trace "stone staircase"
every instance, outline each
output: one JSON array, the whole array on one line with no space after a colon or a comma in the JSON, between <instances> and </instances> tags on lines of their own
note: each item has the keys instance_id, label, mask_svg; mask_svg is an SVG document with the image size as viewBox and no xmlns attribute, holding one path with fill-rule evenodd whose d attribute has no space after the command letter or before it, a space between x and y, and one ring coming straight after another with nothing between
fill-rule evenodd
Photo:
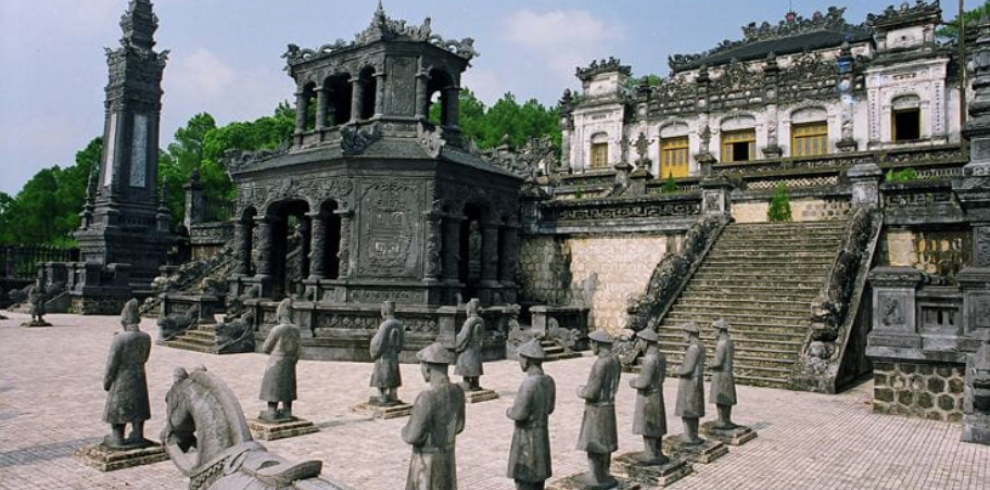
<instances>
[{"instance_id":1,"label":"stone staircase","mask_svg":"<svg viewBox=\"0 0 990 490\"><path fill-rule=\"evenodd\" d=\"M715 333L710 324L721 317L730 323L736 351L734 371L738 384L786 388L810 329L811 303L821 289L838 251L848 223L844 220L791 223L732 224L726 227L699 268L664 317L659 327L660 346L672 368L680 365L685 347L681 325L692 320L698 323L710 362L715 343Z\"/></svg>"},{"instance_id":2,"label":"stone staircase","mask_svg":"<svg viewBox=\"0 0 990 490\"><path fill-rule=\"evenodd\" d=\"M209 353L213 353L217 345L216 324L205 324L203 325L197 325L187 330L171 339L164 342L164 346L196 352Z\"/></svg>"},{"instance_id":3,"label":"stone staircase","mask_svg":"<svg viewBox=\"0 0 990 490\"><path fill-rule=\"evenodd\" d=\"M569 351L557 341L552 339L541 339L541 345L547 355L545 362L551 362L575 358L583 356L581 352Z\"/></svg>"}]
</instances>

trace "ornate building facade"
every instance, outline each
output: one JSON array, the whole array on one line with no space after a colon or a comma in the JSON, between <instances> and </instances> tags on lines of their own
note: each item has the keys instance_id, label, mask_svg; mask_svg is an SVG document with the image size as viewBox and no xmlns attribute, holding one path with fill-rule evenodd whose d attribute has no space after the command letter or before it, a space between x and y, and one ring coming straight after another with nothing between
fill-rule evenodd
<instances>
[{"instance_id":1,"label":"ornate building facade","mask_svg":"<svg viewBox=\"0 0 990 490\"><path fill-rule=\"evenodd\" d=\"M630 80L631 68L613 57L576 70L583 87L581 94L564 93L561 123L564 129L564 165L576 173L607 170L622 162L634 163L622 141L635 142L642 133L649 143L645 168L659 178L707 175L712 165L924 146L935 147L960 142L960 97L958 65L952 45L940 42L934 34L943 14L937 2L904 6L869 16L864 24L849 24L842 8L832 7L807 19L791 12L778 25L752 23L743 28L744 39L724 42L705 53L670 56L671 74L656 87Z\"/></svg>"}]
</instances>

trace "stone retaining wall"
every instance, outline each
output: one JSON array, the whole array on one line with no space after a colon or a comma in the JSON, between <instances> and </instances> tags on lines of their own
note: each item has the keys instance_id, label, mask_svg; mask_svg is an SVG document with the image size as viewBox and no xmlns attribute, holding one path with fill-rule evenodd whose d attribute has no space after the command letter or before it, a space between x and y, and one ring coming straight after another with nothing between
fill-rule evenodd
<instances>
[{"instance_id":1,"label":"stone retaining wall","mask_svg":"<svg viewBox=\"0 0 990 490\"><path fill-rule=\"evenodd\" d=\"M912 267L928 273L954 277L965 264L971 263L972 249L972 234L968 231L939 230L927 231L898 227L886 229L881 238L878 265L885 266L899 266Z\"/></svg>"},{"instance_id":2,"label":"stone retaining wall","mask_svg":"<svg viewBox=\"0 0 990 490\"><path fill-rule=\"evenodd\" d=\"M945 363L943 364L895 362L876 362L874 366L874 395L873 406L874 412L954 422L962 422L965 366Z\"/></svg>"},{"instance_id":3,"label":"stone retaining wall","mask_svg":"<svg viewBox=\"0 0 990 490\"><path fill-rule=\"evenodd\" d=\"M792 220L796 222L847 219L850 212L851 202L847 199L809 198L792 198L790 202L792 213ZM762 201L732 202L732 216L738 223L754 223L767 222L767 212L769 208L769 200Z\"/></svg>"}]
</instances>

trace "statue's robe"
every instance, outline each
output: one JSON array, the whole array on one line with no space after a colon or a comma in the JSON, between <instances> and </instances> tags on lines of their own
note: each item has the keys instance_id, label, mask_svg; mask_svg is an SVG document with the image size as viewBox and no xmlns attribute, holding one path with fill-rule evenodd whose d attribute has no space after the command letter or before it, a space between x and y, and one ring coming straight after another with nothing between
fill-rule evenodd
<instances>
[{"instance_id":1,"label":"statue's robe","mask_svg":"<svg viewBox=\"0 0 990 490\"><path fill-rule=\"evenodd\" d=\"M456 435L463 431L465 422L465 396L462 388L454 384L448 383L438 387L431 387L420 393L417 397L409 420L402 430L402 439L412 445L412 454L406 484L406 490L457 490L455 447Z\"/></svg>"},{"instance_id":2,"label":"statue's robe","mask_svg":"<svg viewBox=\"0 0 990 490\"><path fill-rule=\"evenodd\" d=\"M666 374L666 358L661 352L655 355L648 355L642 359L640 366L640 375L632 381L633 388L637 390L636 402L633 421L633 434L641 435L645 437L660 438L667 433L663 384Z\"/></svg>"},{"instance_id":3,"label":"statue's robe","mask_svg":"<svg viewBox=\"0 0 990 490\"><path fill-rule=\"evenodd\" d=\"M32 319L40 319L46 313L45 308L45 294L41 287L37 286L32 286L28 294L29 310Z\"/></svg>"},{"instance_id":4,"label":"statue's robe","mask_svg":"<svg viewBox=\"0 0 990 490\"><path fill-rule=\"evenodd\" d=\"M679 377L678 391L675 415L679 417L692 418L700 418L705 415L704 404L704 391L703 378L705 363L705 350L699 341L692 341L686 350L683 363L677 373Z\"/></svg>"},{"instance_id":5,"label":"statue's robe","mask_svg":"<svg viewBox=\"0 0 990 490\"><path fill-rule=\"evenodd\" d=\"M399 366L399 356L404 346L404 333L402 323L395 319L388 319L380 325L370 344L369 351L374 362L374 366L370 384L371 387L386 389L401 387L401 376Z\"/></svg>"},{"instance_id":6,"label":"statue's robe","mask_svg":"<svg viewBox=\"0 0 990 490\"><path fill-rule=\"evenodd\" d=\"M152 342L149 334L139 331L126 331L117 334L112 340L105 371L104 388L108 393L103 418L104 422L115 425L145 421L151 418L150 407L145 368L145 364L148 360Z\"/></svg>"},{"instance_id":7,"label":"statue's robe","mask_svg":"<svg viewBox=\"0 0 990 490\"><path fill-rule=\"evenodd\" d=\"M544 481L552 475L550 440L548 426L549 415L553 413L555 406L555 382L550 376L543 374L525 377L507 414L515 423L508 464L508 477L519 481L536 483Z\"/></svg>"},{"instance_id":8,"label":"statue's robe","mask_svg":"<svg viewBox=\"0 0 990 490\"><path fill-rule=\"evenodd\" d=\"M458 355L454 374L465 377L478 377L483 375L483 368L482 353L484 337L484 321L479 317L470 317L464 324L460 332L456 335L455 344L455 350Z\"/></svg>"},{"instance_id":9,"label":"statue's robe","mask_svg":"<svg viewBox=\"0 0 990 490\"><path fill-rule=\"evenodd\" d=\"M619 385L621 373L621 364L617 357L613 355L597 358L593 366L586 385L579 392L579 396L585 400L585 407L582 421L577 449L584 452L601 454L615 452L618 447L618 442L614 399Z\"/></svg>"},{"instance_id":10,"label":"statue's robe","mask_svg":"<svg viewBox=\"0 0 990 490\"><path fill-rule=\"evenodd\" d=\"M720 405L735 405L737 402L733 371L734 347L733 341L729 338L720 338L717 343L711 368L712 373L710 391L710 395L711 402Z\"/></svg>"},{"instance_id":11,"label":"statue's robe","mask_svg":"<svg viewBox=\"0 0 990 490\"><path fill-rule=\"evenodd\" d=\"M269 402L282 402L291 401L297 399L296 374L296 366L301 352L301 336L299 328L292 324L279 324L270 331L263 346L263 351L270 355L264 375L259 399Z\"/></svg>"}]
</instances>

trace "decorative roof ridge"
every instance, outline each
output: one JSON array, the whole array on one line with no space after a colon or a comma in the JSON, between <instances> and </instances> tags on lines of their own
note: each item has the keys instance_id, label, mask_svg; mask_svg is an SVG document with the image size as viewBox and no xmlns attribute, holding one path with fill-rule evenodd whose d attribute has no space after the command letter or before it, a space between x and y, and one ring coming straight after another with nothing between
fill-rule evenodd
<instances>
[{"instance_id":1,"label":"decorative roof ridge","mask_svg":"<svg viewBox=\"0 0 990 490\"><path fill-rule=\"evenodd\" d=\"M669 56L668 63L673 70L685 69L701 63L706 59L737 48L766 41L788 38L816 32L832 31L851 34L855 36L867 36L872 32L868 24L860 24L856 25L848 23L844 17L846 8L830 6L824 14L819 11L814 12L811 18L806 18L792 11L787 13L784 19L774 26L766 21L759 25L755 21L742 28L744 37L740 40L733 41L725 39L714 48L697 54L674 54Z\"/></svg>"},{"instance_id":2,"label":"decorative roof ridge","mask_svg":"<svg viewBox=\"0 0 990 490\"><path fill-rule=\"evenodd\" d=\"M917 19L934 18L941 20L941 13L940 0L934 0L930 2L923 0L916 0L915 4L911 5L905 1L897 8L893 5L888 6L882 14L868 14L867 19L867 24L871 26L882 26L907 22Z\"/></svg>"},{"instance_id":3,"label":"decorative roof ridge","mask_svg":"<svg viewBox=\"0 0 990 490\"><path fill-rule=\"evenodd\" d=\"M361 32L355 35L354 40L349 42L339 39L332 43L323 45L316 49L301 48L294 44L289 44L286 53L281 56L287 60L287 69L302 63L322 58L341 50L359 47L381 41L385 42L399 40L404 41L425 42L450 52L468 61L481 55L474 48L474 39L469 37L460 40L446 39L432 32L431 17L426 17L420 26L408 25L405 20L393 19L387 16L380 1L368 27Z\"/></svg>"},{"instance_id":4,"label":"decorative roof ridge","mask_svg":"<svg viewBox=\"0 0 990 490\"><path fill-rule=\"evenodd\" d=\"M593 60L590 65L584 68L580 67L576 67L576 76L583 81L585 81L599 74L615 71L618 71L630 77L632 72L630 65L622 65L620 59L610 56L609 58L600 60Z\"/></svg>"}]
</instances>

